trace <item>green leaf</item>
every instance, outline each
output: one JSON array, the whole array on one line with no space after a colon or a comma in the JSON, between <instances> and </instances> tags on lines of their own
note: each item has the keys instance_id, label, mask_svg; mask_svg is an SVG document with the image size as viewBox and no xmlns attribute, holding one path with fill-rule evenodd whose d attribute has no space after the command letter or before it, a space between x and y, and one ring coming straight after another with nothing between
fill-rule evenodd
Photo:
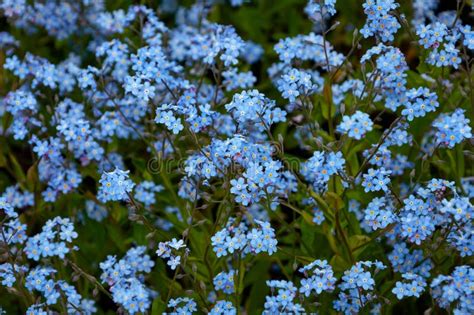
<instances>
[{"instance_id":1,"label":"green leaf","mask_svg":"<svg viewBox=\"0 0 474 315\"><path fill-rule=\"evenodd\" d=\"M26 177L24 172L21 166L15 156L11 153L9 153L8 156L13 169L13 172L18 182L23 183L26 181Z\"/></svg>"},{"instance_id":2,"label":"green leaf","mask_svg":"<svg viewBox=\"0 0 474 315\"><path fill-rule=\"evenodd\" d=\"M166 304L162 301L160 297L156 297L158 298L155 298L152 304L151 315L160 315L164 313L166 309Z\"/></svg>"},{"instance_id":3,"label":"green leaf","mask_svg":"<svg viewBox=\"0 0 474 315\"><path fill-rule=\"evenodd\" d=\"M0 152L0 168L2 167L6 167L7 165L7 160L5 156L4 152Z\"/></svg>"},{"instance_id":4,"label":"green leaf","mask_svg":"<svg viewBox=\"0 0 474 315\"><path fill-rule=\"evenodd\" d=\"M36 186L39 182L38 169L38 164L39 160L33 164L28 170L26 176L27 179L26 184L28 188L30 191L34 191Z\"/></svg>"},{"instance_id":5,"label":"green leaf","mask_svg":"<svg viewBox=\"0 0 474 315\"><path fill-rule=\"evenodd\" d=\"M106 225L107 230L109 238L120 250L120 251L125 252L127 249L128 245L124 240L122 236L123 234L122 232L117 226L113 225Z\"/></svg>"},{"instance_id":6,"label":"green leaf","mask_svg":"<svg viewBox=\"0 0 474 315\"><path fill-rule=\"evenodd\" d=\"M313 221L313 217L308 213L304 211L303 211L299 214L301 214L305 222L306 222L310 225L313 225L314 227L315 223Z\"/></svg>"},{"instance_id":7,"label":"green leaf","mask_svg":"<svg viewBox=\"0 0 474 315\"><path fill-rule=\"evenodd\" d=\"M133 233L131 239L130 237L130 241L138 244L139 245L146 245L147 242L146 237L149 231L142 225L135 225L137 224L133 225Z\"/></svg>"},{"instance_id":8,"label":"green leaf","mask_svg":"<svg viewBox=\"0 0 474 315\"><path fill-rule=\"evenodd\" d=\"M337 242L333 235L331 230L327 229L325 230L327 230L325 234L326 234L326 237L332 250L335 254L340 254L340 247L339 247Z\"/></svg>"},{"instance_id":9,"label":"green leaf","mask_svg":"<svg viewBox=\"0 0 474 315\"><path fill-rule=\"evenodd\" d=\"M333 267L334 271L338 272L342 272L350 268L351 264L343 259L342 257L338 255L334 255L331 259L330 261L330 265Z\"/></svg>"},{"instance_id":10,"label":"green leaf","mask_svg":"<svg viewBox=\"0 0 474 315\"><path fill-rule=\"evenodd\" d=\"M320 208L323 212L325 216L328 220L330 224L333 224L334 220L334 210L330 208L330 207L322 197L318 194L312 190L310 188L309 193L311 196L317 203Z\"/></svg>"},{"instance_id":11,"label":"green leaf","mask_svg":"<svg viewBox=\"0 0 474 315\"><path fill-rule=\"evenodd\" d=\"M241 295L242 295L243 292L245 287L244 283L245 269L245 262L242 260L241 259L238 274L238 294Z\"/></svg>"},{"instance_id":12,"label":"green leaf","mask_svg":"<svg viewBox=\"0 0 474 315\"><path fill-rule=\"evenodd\" d=\"M334 210L338 210L343 208L344 207L344 203L342 199L336 193L332 192L327 192L325 195L328 205Z\"/></svg>"},{"instance_id":13,"label":"green leaf","mask_svg":"<svg viewBox=\"0 0 474 315\"><path fill-rule=\"evenodd\" d=\"M324 86L323 91L324 101L321 105L322 113L323 116L326 120L335 116L336 112L336 108L333 103L332 100L333 99L332 92L332 86L329 81L327 81Z\"/></svg>"},{"instance_id":14,"label":"green leaf","mask_svg":"<svg viewBox=\"0 0 474 315\"><path fill-rule=\"evenodd\" d=\"M313 246L316 234L315 228L307 223L306 221L302 221L300 227L301 231L301 235L302 241L307 248L311 250L315 248ZM312 250L309 254L313 254Z\"/></svg>"},{"instance_id":15,"label":"green leaf","mask_svg":"<svg viewBox=\"0 0 474 315\"><path fill-rule=\"evenodd\" d=\"M355 258L363 252L366 247L369 243L368 243L371 239L369 236L365 235L354 235L349 237L348 241L351 251ZM364 244L368 244L363 246L360 246Z\"/></svg>"},{"instance_id":16,"label":"green leaf","mask_svg":"<svg viewBox=\"0 0 474 315\"><path fill-rule=\"evenodd\" d=\"M465 163L463 151L463 147L462 145L458 145L457 147L456 145L456 156L458 173L459 177L458 179L462 178L464 177L465 167Z\"/></svg>"},{"instance_id":17,"label":"green leaf","mask_svg":"<svg viewBox=\"0 0 474 315\"><path fill-rule=\"evenodd\" d=\"M255 311L255 313L262 313L256 311L261 308L265 301L265 296L269 293L269 289L265 282L269 278L267 277L268 273L264 272L255 277L260 281L255 282L251 287L249 296L248 300L246 304L246 309Z\"/></svg>"},{"instance_id":18,"label":"green leaf","mask_svg":"<svg viewBox=\"0 0 474 315\"><path fill-rule=\"evenodd\" d=\"M113 204L111 209L110 213L113 219L118 222L122 221L123 219L127 217L128 213L128 210L118 204Z\"/></svg>"}]
</instances>

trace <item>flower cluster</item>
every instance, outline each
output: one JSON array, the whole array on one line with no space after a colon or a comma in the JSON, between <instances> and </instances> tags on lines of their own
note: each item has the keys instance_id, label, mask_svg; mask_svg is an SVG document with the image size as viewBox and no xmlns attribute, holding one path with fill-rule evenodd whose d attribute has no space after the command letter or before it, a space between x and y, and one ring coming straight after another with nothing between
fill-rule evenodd
<instances>
[{"instance_id":1,"label":"flower cluster","mask_svg":"<svg viewBox=\"0 0 474 315\"><path fill-rule=\"evenodd\" d=\"M441 114L433 123L433 127L436 128L436 135L435 135L437 144L440 144L452 148L457 144L462 142L464 139L468 139L472 138L471 127L469 126L470 120L466 118L462 109L458 109L449 115L447 114Z\"/></svg>"},{"instance_id":2,"label":"flower cluster","mask_svg":"<svg viewBox=\"0 0 474 315\"><path fill-rule=\"evenodd\" d=\"M79 312L85 314L92 314L98 310L94 306L93 301L82 298L74 287L62 280L54 281L54 275L57 271L52 268L40 267L36 267L27 274L25 286L29 291L39 291L46 301L45 305L53 305L62 301L62 303L66 303L68 313L74 313Z\"/></svg>"},{"instance_id":3,"label":"flower cluster","mask_svg":"<svg viewBox=\"0 0 474 315\"><path fill-rule=\"evenodd\" d=\"M388 192L389 190L390 179L389 176L392 172L382 167L375 169L371 168L366 172L368 173L363 175L363 180L362 184L365 192L376 191L381 191Z\"/></svg>"},{"instance_id":4,"label":"flower cluster","mask_svg":"<svg viewBox=\"0 0 474 315\"><path fill-rule=\"evenodd\" d=\"M185 255L188 251L185 244L183 240L178 240L174 238L170 241L164 242L160 242L158 246L158 250L156 252L157 256L165 259L169 259L167 263L173 271L174 271L181 262L181 257L184 251ZM184 250L181 249L184 248Z\"/></svg>"},{"instance_id":5,"label":"flower cluster","mask_svg":"<svg viewBox=\"0 0 474 315\"><path fill-rule=\"evenodd\" d=\"M249 254L247 253L257 254L261 252L266 252L271 255L278 250L276 246L278 242L275 238L275 233L269 222L264 222L256 220L257 227L250 229L248 225L244 222L237 223L234 218L230 218L225 228L219 231L211 238L213 249L217 256L217 257L226 256L234 253L235 251L240 252L244 255Z\"/></svg>"},{"instance_id":6,"label":"flower cluster","mask_svg":"<svg viewBox=\"0 0 474 315\"><path fill-rule=\"evenodd\" d=\"M363 156L368 159L368 163L374 166L382 167L386 170L391 172L390 175L397 176L403 175L405 170L413 167L415 163L409 161L409 157L403 154L392 152L394 151L398 152L400 147L406 144L411 144L413 140L411 134L407 131L408 125L407 123L394 122L395 124L392 129L384 131L383 136L386 140L380 145L375 144L369 149L363 150ZM392 147L396 147L392 151Z\"/></svg>"},{"instance_id":7,"label":"flower cluster","mask_svg":"<svg viewBox=\"0 0 474 315\"><path fill-rule=\"evenodd\" d=\"M215 276L213 280L214 286L216 290L221 290L226 294L230 294L234 293L234 280L235 270L231 270L228 272L222 272Z\"/></svg>"},{"instance_id":8,"label":"flower cluster","mask_svg":"<svg viewBox=\"0 0 474 315\"><path fill-rule=\"evenodd\" d=\"M299 271L304 273L307 277L301 280L301 286L299 291L307 297L310 295L313 289L317 295L324 291L331 291L335 289L336 277L335 279L334 274L332 268L327 261L315 260L315 261L299 269Z\"/></svg>"},{"instance_id":9,"label":"flower cluster","mask_svg":"<svg viewBox=\"0 0 474 315\"><path fill-rule=\"evenodd\" d=\"M131 315L139 312L144 312L149 309L153 298L157 294L145 286L143 278L143 274L149 273L154 265L154 263L146 253L146 247L140 246L130 249L122 259L117 260L116 256L107 256L106 260L100 263L100 267L103 272L100 278L103 282L108 284L113 296L114 302L119 304L127 310Z\"/></svg>"},{"instance_id":10,"label":"flower cluster","mask_svg":"<svg viewBox=\"0 0 474 315\"><path fill-rule=\"evenodd\" d=\"M422 277L412 273L406 273L402 275L403 281L397 281L394 288L392 289L392 293L396 294L397 299L402 299L405 297L411 297L409 296L419 297L424 290L426 286L426 282Z\"/></svg>"},{"instance_id":11,"label":"flower cluster","mask_svg":"<svg viewBox=\"0 0 474 315\"><path fill-rule=\"evenodd\" d=\"M304 98L308 97L321 89L321 80L317 80L319 78L309 71L305 71L294 68L290 68L277 82L277 89L281 92L283 97L291 102L295 102L298 97Z\"/></svg>"},{"instance_id":12,"label":"flower cluster","mask_svg":"<svg viewBox=\"0 0 474 315\"><path fill-rule=\"evenodd\" d=\"M386 197L382 197L378 198L373 198L367 207L364 211L364 220L367 225L374 230L386 228L388 225L393 223L396 219L395 213L395 208L392 200Z\"/></svg>"},{"instance_id":13,"label":"flower cluster","mask_svg":"<svg viewBox=\"0 0 474 315\"><path fill-rule=\"evenodd\" d=\"M270 287L275 295L266 296L265 307L265 312L272 313L279 313L284 312L295 313L304 312L304 308L299 304L294 302L297 293L297 289L291 281L277 280L270 280L265 282L269 288Z\"/></svg>"},{"instance_id":14,"label":"flower cluster","mask_svg":"<svg viewBox=\"0 0 474 315\"><path fill-rule=\"evenodd\" d=\"M245 206L258 202L263 199L271 203L272 210L276 207L277 196L287 196L290 192L295 190L295 178L293 174L287 171L282 171L283 166L281 162L277 161L272 158L272 148L268 145L264 145L252 142L251 140L240 136L235 136L224 141L220 140L215 140L208 146L202 149L202 153L189 157L185 163L185 171L189 179L182 182L190 184L191 191L196 189L196 185L192 185L191 179L193 178L206 184L209 179L222 177L228 168L239 170L240 176L230 181L232 187L231 192L235 197L235 201ZM190 198L193 195L185 191L185 186L182 186L180 192L182 197Z\"/></svg>"},{"instance_id":15,"label":"flower cluster","mask_svg":"<svg viewBox=\"0 0 474 315\"><path fill-rule=\"evenodd\" d=\"M385 42L394 40L394 35L401 26L397 20L396 17L389 13L394 10L399 6L394 0L368 0L363 4L364 12L367 16L367 22L361 30L361 32L365 38L372 36L376 36Z\"/></svg>"},{"instance_id":16,"label":"flower cluster","mask_svg":"<svg viewBox=\"0 0 474 315\"><path fill-rule=\"evenodd\" d=\"M310 0L305 8L305 11L309 16L312 20L317 21L323 19L326 15L328 16L332 16L336 14L336 7L335 9L336 0L326 0L322 1L314 0Z\"/></svg>"},{"instance_id":17,"label":"flower cluster","mask_svg":"<svg viewBox=\"0 0 474 315\"><path fill-rule=\"evenodd\" d=\"M25 292L25 287L30 294L39 293L37 304L30 307L32 313L37 308L56 305L61 303L69 313L79 312L85 314L91 314L97 311L92 300L84 299L75 288L63 280L55 280L57 270L41 263L49 261L51 257L57 256L62 259L73 249L78 250L75 246L71 246L71 242L78 236L70 219L57 217L47 221L39 234L26 238L26 225L19 222L18 216L13 207L7 202L5 197L0 197L1 209L8 211L2 223L1 230L2 242L7 245L17 244L18 247L13 247L7 251L8 257L21 257L21 251L25 253L26 257L37 262L43 260L32 269L25 260L25 265L19 265L11 261L0 264L0 274L1 284L8 288L18 286ZM25 279L25 282L16 282L20 279ZM26 242L25 247L21 246Z\"/></svg>"},{"instance_id":18,"label":"flower cluster","mask_svg":"<svg viewBox=\"0 0 474 315\"><path fill-rule=\"evenodd\" d=\"M14 211L14 207L8 202L7 201L5 197L0 197L0 210L3 210L3 214L8 218L14 218L18 217L18 214Z\"/></svg>"},{"instance_id":19,"label":"flower cluster","mask_svg":"<svg viewBox=\"0 0 474 315\"><path fill-rule=\"evenodd\" d=\"M38 166L39 178L47 183L48 187L41 193L45 201L52 202L56 201L60 194L67 194L77 189L82 181L82 177L75 166L66 166L64 157L62 151L65 147L60 138L51 137L45 140L41 140L33 136L30 141L33 147L33 151L37 154L40 159ZM71 142L76 141L71 138Z\"/></svg>"},{"instance_id":20,"label":"flower cluster","mask_svg":"<svg viewBox=\"0 0 474 315\"><path fill-rule=\"evenodd\" d=\"M6 188L4 193L1 196L2 201L0 204L4 211L13 207L14 208L20 209L34 205L34 194L28 191L21 189L19 185L13 185L15 186L10 186ZM12 214L13 217L17 217L16 216Z\"/></svg>"},{"instance_id":21,"label":"flower cluster","mask_svg":"<svg viewBox=\"0 0 474 315\"><path fill-rule=\"evenodd\" d=\"M365 134L373 129L373 123L368 114L360 111L356 111L352 116L343 116L342 121L338 126L338 131L344 134L346 134L350 137L359 140L365 136Z\"/></svg>"},{"instance_id":22,"label":"flower cluster","mask_svg":"<svg viewBox=\"0 0 474 315\"><path fill-rule=\"evenodd\" d=\"M236 309L231 302L230 302L222 300L216 303L209 313L209 314L214 315L223 315L227 314L232 315L238 314Z\"/></svg>"},{"instance_id":23,"label":"flower cluster","mask_svg":"<svg viewBox=\"0 0 474 315\"><path fill-rule=\"evenodd\" d=\"M155 198L156 193L163 191L164 187L160 185L158 185L151 181L144 181L140 183L135 187L135 189L134 198L139 201L143 203L146 207L150 207L152 205L156 203L156 196Z\"/></svg>"},{"instance_id":24,"label":"flower cluster","mask_svg":"<svg viewBox=\"0 0 474 315\"><path fill-rule=\"evenodd\" d=\"M438 67L451 66L457 69L462 61L459 55L460 51L455 46L460 34L464 34L456 30L450 29L450 26L440 22L435 22L427 25L421 24L416 28L416 33L419 37L419 43L425 48L430 50L430 53L427 62Z\"/></svg>"},{"instance_id":25,"label":"flower cluster","mask_svg":"<svg viewBox=\"0 0 474 315\"><path fill-rule=\"evenodd\" d=\"M433 266L433 264L430 259L425 259L423 255L423 251L418 249L411 251L408 249L406 243L395 243L394 247L392 252L388 254L388 257L392 266L393 270L404 274L407 273L413 273L421 276L427 278L430 276L430 271Z\"/></svg>"},{"instance_id":26,"label":"flower cluster","mask_svg":"<svg viewBox=\"0 0 474 315\"><path fill-rule=\"evenodd\" d=\"M98 199L103 202L112 201L119 201L128 199L130 193L135 185L130 179L128 175L129 171L124 171L117 168L111 172L105 172L103 173L99 182L101 185L99 189L98 195Z\"/></svg>"},{"instance_id":27,"label":"flower cluster","mask_svg":"<svg viewBox=\"0 0 474 315\"><path fill-rule=\"evenodd\" d=\"M274 123L285 121L286 113L276 106L275 102L269 99L257 90L250 90L234 95L232 101L228 104L224 105L226 109L237 123L237 130L248 130L248 126L254 126L261 132L269 128Z\"/></svg>"},{"instance_id":28,"label":"flower cluster","mask_svg":"<svg viewBox=\"0 0 474 315\"><path fill-rule=\"evenodd\" d=\"M406 108L402 110L401 114L407 117L407 121L412 121L416 117L422 117L426 115L426 113L435 111L439 105L436 94L432 92L427 88L420 88L416 89L411 89L407 91L405 95L407 99L407 103L405 105Z\"/></svg>"},{"instance_id":29,"label":"flower cluster","mask_svg":"<svg viewBox=\"0 0 474 315\"><path fill-rule=\"evenodd\" d=\"M344 166L346 162L343 157L341 152L333 153L335 152L330 152L314 151L313 156L301 165L301 174L311 183L315 190L322 191L326 190L328 182L333 175L345 172L344 171Z\"/></svg>"},{"instance_id":30,"label":"flower cluster","mask_svg":"<svg viewBox=\"0 0 474 315\"><path fill-rule=\"evenodd\" d=\"M179 297L175 299L170 299L168 304L167 307L172 309L172 314L191 314L197 310L196 306L197 306L196 302L192 299L184 297Z\"/></svg>"},{"instance_id":31,"label":"flower cluster","mask_svg":"<svg viewBox=\"0 0 474 315\"><path fill-rule=\"evenodd\" d=\"M7 263L2 263L4 264L0 264L0 272L1 284L6 287L10 288L14 285L15 281L16 283L15 272L19 272L24 273L28 271L28 268L25 266L19 266L15 264Z\"/></svg>"},{"instance_id":32,"label":"flower cluster","mask_svg":"<svg viewBox=\"0 0 474 315\"><path fill-rule=\"evenodd\" d=\"M370 293L375 289L375 281L372 275L368 269L375 268L375 273L386 268L380 261L361 261L352 266L350 270L346 270L342 278L342 283L338 286L341 290L338 300L334 301L334 308L338 311L342 312L345 314L351 314L356 313L374 298L374 295Z\"/></svg>"},{"instance_id":33,"label":"flower cluster","mask_svg":"<svg viewBox=\"0 0 474 315\"><path fill-rule=\"evenodd\" d=\"M469 231L473 223L470 222L474 209L472 205L466 198L461 198L454 189L454 183L443 180L433 179L424 187L420 187L415 194L410 196L404 200L404 206L398 215L398 219L400 223L400 232L401 236L406 238L412 243L419 244L434 234L436 227L449 227L450 224L463 224L458 229L449 232L448 239L451 244L461 252L467 254L472 251L467 245L471 237ZM449 198L450 194L454 194L453 198Z\"/></svg>"},{"instance_id":34,"label":"flower cluster","mask_svg":"<svg viewBox=\"0 0 474 315\"><path fill-rule=\"evenodd\" d=\"M374 85L374 89L378 92L375 97L376 101L385 100L384 106L394 111L399 107L404 106L411 109L412 103L408 101L407 92L407 74L408 66L404 56L398 48L391 46L387 46L383 44L379 44L371 48L361 57L361 62L365 64L375 56L375 69L366 75L370 78ZM418 90L414 90L414 95L418 95Z\"/></svg>"},{"instance_id":35,"label":"flower cluster","mask_svg":"<svg viewBox=\"0 0 474 315\"><path fill-rule=\"evenodd\" d=\"M67 246L79 235L75 232L73 224L69 218L56 217L56 218L47 221L43 227L41 232L29 238L26 243L25 250L27 257L36 261L40 260L40 258L52 257L56 256L62 259L68 253L75 248Z\"/></svg>"},{"instance_id":36,"label":"flower cluster","mask_svg":"<svg viewBox=\"0 0 474 315\"><path fill-rule=\"evenodd\" d=\"M27 239L26 232L26 224L21 223L21 222L17 216L11 217L6 217L2 219L3 223L0 227L0 240L4 243L8 245L17 244L24 244Z\"/></svg>"},{"instance_id":37,"label":"flower cluster","mask_svg":"<svg viewBox=\"0 0 474 315\"><path fill-rule=\"evenodd\" d=\"M306 35L299 35L295 37L282 39L275 46L275 50L283 64L277 64L269 69L269 73L276 75L284 70L291 70L287 68L293 63L299 61L308 61L313 63L317 66L325 68L336 67L340 65L344 58L342 54L336 52L328 42L325 42L323 36L313 33ZM316 71L315 76L320 76Z\"/></svg>"},{"instance_id":38,"label":"flower cluster","mask_svg":"<svg viewBox=\"0 0 474 315\"><path fill-rule=\"evenodd\" d=\"M472 288L472 284L474 280L474 269L468 266L457 266L454 270L451 275L440 275L433 280L431 284L431 288L434 297L441 307L446 309L451 308L455 313L464 314L468 314L474 311L474 308L472 304L473 295Z\"/></svg>"},{"instance_id":39,"label":"flower cluster","mask_svg":"<svg viewBox=\"0 0 474 315\"><path fill-rule=\"evenodd\" d=\"M89 218L99 222L103 221L108 215L106 208L98 204L93 201L88 200L86 203L85 208L87 215Z\"/></svg>"}]
</instances>

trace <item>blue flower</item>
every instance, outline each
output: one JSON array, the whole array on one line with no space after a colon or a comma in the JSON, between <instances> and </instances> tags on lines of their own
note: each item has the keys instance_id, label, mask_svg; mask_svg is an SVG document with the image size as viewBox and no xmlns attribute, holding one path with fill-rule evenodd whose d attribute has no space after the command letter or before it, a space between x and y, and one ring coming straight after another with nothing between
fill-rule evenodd
<instances>
[{"instance_id":1,"label":"blue flower","mask_svg":"<svg viewBox=\"0 0 474 315\"><path fill-rule=\"evenodd\" d=\"M129 313L134 314L138 312L146 312L151 305L152 297L152 292L145 286L143 274L150 273L154 263L146 253L146 247L141 246L130 249L124 257L118 261L115 256L107 256L107 260L99 264L103 272L101 276L101 280L109 285L115 303L122 305Z\"/></svg>"},{"instance_id":2,"label":"blue flower","mask_svg":"<svg viewBox=\"0 0 474 315\"><path fill-rule=\"evenodd\" d=\"M98 199L103 202L112 201L119 201L129 199L128 195L132 190L135 185L128 177L129 171L124 171L117 168L111 172L105 172L103 173L99 182L100 184L98 195Z\"/></svg>"},{"instance_id":3,"label":"blue flower","mask_svg":"<svg viewBox=\"0 0 474 315\"><path fill-rule=\"evenodd\" d=\"M188 250L185 245L183 240L178 240L174 238L171 241L161 242L158 245L158 249L155 254L164 259L168 259L167 265L173 270L174 270L180 265L181 261L181 257L183 254L187 256ZM184 250L181 249L184 248Z\"/></svg>"},{"instance_id":4,"label":"blue flower","mask_svg":"<svg viewBox=\"0 0 474 315\"><path fill-rule=\"evenodd\" d=\"M447 114L441 114L433 123L433 125L436 129L436 142L449 148L453 148L456 144L461 143L464 139L468 139L472 137L471 128L469 125L470 120L465 117L463 109L457 109L449 115Z\"/></svg>"},{"instance_id":5,"label":"blue flower","mask_svg":"<svg viewBox=\"0 0 474 315\"><path fill-rule=\"evenodd\" d=\"M356 111L352 116L344 116L342 122L338 125L337 130L342 133L346 134L350 137L359 140L364 137L367 132L371 131L373 127L373 123L370 118L369 115L360 111Z\"/></svg>"},{"instance_id":6,"label":"blue flower","mask_svg":"<svg viewBox=\"0 0 474 315\"><path fill-rule=\"evenodd\" d=\"M172 313L175 314L191 314L197 310L197 305L196 303L193 299L180 297L175 299L170 299L167 306L168 308L172 308Z\"/></svg>"},{"instance_id":7,"label":"blue flower","mask_svg":"<svg viewBox=\"0 0 474 315\"><path fill-rule=\"evenodd\" d=\"M134 198L139 201L145 204L146 207L150 207L151 205L155 204L156 200L155 194L162 191L164 189L163 186L155 184L154 182L150 181L144 181L140 183L135 187L135 191Z\"/></svg>"},{"instance_id":8,"label":"blue flower","mask_svg":"<svg viewBox=\"0 0 474 315\"><path fill-rule=\"evenodd\" d=\"M363 180L362 184L365 192L375 191L379 191L381 190L385 192L389 192L388 184L390 184L390 178L387 176L391 174L391 171L386 170L385 168L381 167L382 168L375 169L371 168L366 172L368 173L363 175Z\"/></svg>"},{"instance_id":9,"label":"blue flower","mask_svg":"<svg viewBox=\"0 0 474 315\"><path fill-rule=\"evenodd\" d=\"M322 1L314 0L309 0L307 6L305 7L305 11L309 16L312 20L318 21L324 17L327 16L332 16L336 14L335 3L336 5L336 0L326 0Z\"/></svg>"},{"instance_id":10,"label":"blue flower","mask_svg":"<svg viewBox=\"0 0 474 315\"><path fill-rule=\"evenodd\" d=\"M234 275L236 274L235 270L231 270L228 272L222 272L215 276L213 280L215 290L221 290L226 294L230 294L234 293Z\"/></svg>"},{"instance_id":11,"label":"blue flower","mask_svg":"<svg viewBox=\"0 0 474 315\"><path fill-rule=\"evenodd\" d=\"M324 191L331 176L340 173L344 173L345 160L343 157L341 152L332 152L328 153L320 151L315 151L312 157L302 164L300 172L306 179L312 183L313 187L317 190Z\"/></svg>"},{"instance_id":12,"label":"blue flower","mask_svg":"<svg viewBox=\"0 0 474 315\"><path fill-rule=\"evenodd\" d=\"M395 17L389 13L399 6L394 0L368 0L363 4L364 12L367 16L367 22L361 30L361 34L366 38L371 36L375 36L379 38L383 41L393 41L394 35L401 26Z\"/></svg>"},{"instance_id":13,"label":"blue flower","mask_svg":"<svg viewBox=\"0 0 474 315\"><path fill-rule=\"evenodd\" d=\"M225 315L230 314L228 315L233 315L237 314L237 310L236 309L231 302L225 301L226 300L221 300L216 303L209 313L211 315Z\"/></svg>"},{"instance_id":14,"label":"blue flower","mask_svg":"<svg viewBox=\"0 0 474 315\"><path fill-rule=\"evenodd\" d=\"M74 227L69 218L65 218L55 217L54 219L48 220L43 227L41 232L29 238L26 243L25 252L28 258L38 261L42 257L50 257L57 256L61 258L65 258L65 254L69 253L71 249L70 247L66 247L67 243L71 243L79 235L74 231Z\"/></svg>"}]
</instances>

